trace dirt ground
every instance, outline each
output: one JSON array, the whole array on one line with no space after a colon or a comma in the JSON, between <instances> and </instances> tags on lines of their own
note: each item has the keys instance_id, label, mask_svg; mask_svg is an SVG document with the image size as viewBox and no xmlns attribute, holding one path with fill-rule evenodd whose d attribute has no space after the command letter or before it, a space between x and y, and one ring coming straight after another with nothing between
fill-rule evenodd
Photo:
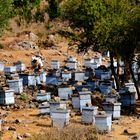
<instances>
[{"instance_id":1,"label":"dirt ground","mask_svg":"<svg viewBox=\"0 0 140 140\"><path fill-rule=\"evenodd\" d=\"M39 110L37 109L21 109L23 110L13 111L8 111L8 115L9 114L4 120L10 122L11 122L4 125L3 127L5 130L1 140L16 140L16 135L19 134L29 133L33 136L34 134L45 133L45 131L54 131L54 129L55 128L51 127L51 119L47 116L38 116ZM137 117L129 116L123 116L119 119L121 120L117 120L113 121L112 130L112 132L108 134L103 135L99 135L100 139L103 140L128 140L129 136L135 135L136 134L140 134L140 119L135 118ZM73 116L75 117L71 118L70 125L66 127L68 127L76 125L78 125L82 127L88 127L81 124L81 117L79 116ZM16 128L16 133L13 131L9 131L5 129L10 126L15 126ZM20 123L16 124L12 124L12 121L17 120L15 119L19 119L20 121ZM130 134L123 134L123 133L126 128L129 133Z\"/></svg>"}]
</instances>

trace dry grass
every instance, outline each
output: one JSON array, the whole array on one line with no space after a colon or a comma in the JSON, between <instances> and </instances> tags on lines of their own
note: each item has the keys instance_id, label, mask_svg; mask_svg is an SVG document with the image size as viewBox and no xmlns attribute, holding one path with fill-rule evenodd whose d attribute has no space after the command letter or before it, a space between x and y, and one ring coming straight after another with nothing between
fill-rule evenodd
<instances>
[{"instance_id":1,"label":"dry grass","mask_svg":"<svg viewBox=\"0 0 140 140\"><path fill-rule=\"evenodd\" d=\"M71 127L73 126L62 129L54 129L54 131L48 132L43 133L45 134L34 135L30 140L98 140L99 138L97 133L94 127L92 126L86 126L82 127L76 126Z\"/></svg>"}]
</instances>

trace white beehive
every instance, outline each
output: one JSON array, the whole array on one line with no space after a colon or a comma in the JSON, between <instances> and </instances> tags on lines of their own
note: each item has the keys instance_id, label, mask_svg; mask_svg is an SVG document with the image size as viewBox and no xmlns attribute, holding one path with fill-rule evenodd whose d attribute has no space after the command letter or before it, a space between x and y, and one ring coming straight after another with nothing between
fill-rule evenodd
<instances>
[{"instance_id":1,"label":"white beehive","mask_svg":"<svg viewBox=\"0 0 140 140\"><path fill-rule=\"evenodd\" d=\"M55 109L57 110L53 110L51 115L52 121L52 123L53 127L57 127L62 128L68 125L69 124L70 116L70 110L62 109Z\"/></svg>"},{"instance_id":2,"label":"white beehive","mask_svg":"<svg viewBox=\"0 0 140 140\"><path fill-rule=\"evenodd\" d=\"M72 93L72 88L70 87L61 87L59 88L58 89L58 94L60 98L60 99L64 99L67 100L71 97Z\"/></svg>"},{"instance_id":3,"label":"white beehive","mask_svg":"<svg viewBox=\"0 0 140 140\"><path fill-rule=\"evenodd\" d=\"M83 107L82 110L82 122L88 124L95 124L95 115L97 115L98 107L96 106L93 106L89 107Z\"/></svg>"},{"instance_id":4,"label":"white beehive","mask_svg":"<svg viewBox=\"0 0 140 140\"><path fill-rule=\"evenodd\" d=\"M110 114L99 114L95 115L95 126L97 130L97 131L102 132L110 132L112 129L112 115Z\"/></svg>"},{"instance_id":5,"label":"white beehive","mask_svg":"<svg viewBox=\"0 0 140 140\"><path fill-rule=\"evenodd\" d=\"M13 89L16 94L21 94L23 91L23 79L19 79L15 80L7 80L8 86L9 84L10 89Z\"/></svg>"},{"instance_id":6,"label":"white beehive","mask_svg":"<svg viewBox=\"0 0 140 140\"><path fill-rule=\"evenodd\" d=\"M51 68L54 69L59 69L60 67L60 62L57 60L52 60L51 63Z\"/></svg>"},{"instance_id":7,"label":"white beehive","mask_svg":"<svg viewBox=\"0 0 140 140\"><path fill-rule=\"evenodd\" d=\"M111 114L112 114L113 119L119 119L120 117L121 107L121 103L110 103L107 102L103 103L103 108L105 112L106 110L106 113Z\"/></svg>"},{"instance_id":8,"label":"white beehive","mask_svg":"<svg viewBox=\"0 0 140 140\"><path fill-rule=\"evenodd\" d=\"M81 91L83 92L79 92L80 108L81 113L82 111L82 107L84 107L88 104L91 104L91 92L89 91Z\"/></svg>"},{"instance_id":9,"label":"white beehive","mask_svg":"<svg viewBox=\"0 0 140 140\"><path fill-rule=\"evenodd\" d=\"M0 104L3 105L8 105L16 103L15 102L14 94L14 90L0 90Z\"/></svg>"}]
</instances>

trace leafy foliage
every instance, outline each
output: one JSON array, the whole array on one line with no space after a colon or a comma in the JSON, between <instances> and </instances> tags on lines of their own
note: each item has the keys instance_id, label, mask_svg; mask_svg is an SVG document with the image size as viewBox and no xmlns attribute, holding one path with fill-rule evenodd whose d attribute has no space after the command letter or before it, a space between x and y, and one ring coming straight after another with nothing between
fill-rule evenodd
<instances>
[{"instance_id":1,"label":"leafy foliage","mask_svg":"<svg viewBox=\"0 0 140 140\"><path fill-rule=\"evenodd\" d=\"M3 30L6 26L8 22L8 20L11 16L12 8L12 0L0 0L0 34L1 34Z\"/></svg>"},{"instance_id":2,"label":"leafy foliage","mask_svg":"<svg viewBox=\"0 0 140 140\"><path fill-rule=\"evenodd\" d=\"M24 18L26 18L24 19L28 22L30 22L32 18L32 12L31 12L34 7L37 7L37 9L40 5L41 0L14 0L13 4L15 11L14 9L15 15L19 15Z\"/></svg>"},{"instance_id":3,"label":"leafy foliage","mask_svg":"<svg viewBox=\"0 0 140 140\"><path fill-rule=\"evenodd\" d=\"M58 17L60 14L59 1L57 0L49 0L49 7L48 11L50 19L54 19Z\"/></svg>"}]
</instances>

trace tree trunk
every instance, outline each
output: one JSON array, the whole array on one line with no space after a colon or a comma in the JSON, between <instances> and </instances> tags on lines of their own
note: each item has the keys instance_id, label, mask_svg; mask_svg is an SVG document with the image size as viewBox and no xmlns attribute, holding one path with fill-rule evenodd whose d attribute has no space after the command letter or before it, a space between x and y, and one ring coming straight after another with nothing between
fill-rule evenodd
<instances>
[{"instance_id":1,"label":"tree trunk","mask_svg":"<svg viewBox=\"0 0 140 140\"><path fill-rule=\"evenodd\" d=\"M135 78L134 73L132 69L132 65L130 63L129 66L130 73L132 77L134 84L135 85L138 97L139 101L140 100L140 96L139 85L136 79Z\"/></svg>"},{"instance_id":2,"label":"tree trunk","mask_svg":"<svg viewBox=\"0 0 140 140\"><path fill-rule=\"evenodd\" d=\"M119 58L117 58L117 76L119 80L119 75L120 65Z\"/></svg>"},{"instance_id":3,"label":"tree trunk","mask_svg":"<svg viewBox=\"0 0 140 140\"><path fill-rule=\"evenodd\" d=\"M112 73L114 77L116 83L117 91L119 91L119 81L115 71L114 62L113 58L113 54L110 50L110 55L111 67Z\"/></svg>"}]
</instances>

